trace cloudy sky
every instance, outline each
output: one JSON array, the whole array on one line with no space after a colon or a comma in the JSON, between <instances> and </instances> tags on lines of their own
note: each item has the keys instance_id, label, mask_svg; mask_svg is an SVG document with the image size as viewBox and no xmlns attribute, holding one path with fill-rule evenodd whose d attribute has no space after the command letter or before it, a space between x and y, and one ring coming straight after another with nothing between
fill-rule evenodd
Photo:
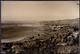
<instances>
[{"instance_id":1,"label":"cloudy sky","mask_svg":"<svg viewBox=\"0 0 80 54\"><path fill-rule=\"evenodd\" d=\"M79 5L77 5L77 2L79 1L2 1L1 8L2 9L1 12L1 18L2 22L9 21L24 21L22 22L27 21L36 21L51 20L57 20L68 19L79 18Z\"/></svg>"}]
</instances>

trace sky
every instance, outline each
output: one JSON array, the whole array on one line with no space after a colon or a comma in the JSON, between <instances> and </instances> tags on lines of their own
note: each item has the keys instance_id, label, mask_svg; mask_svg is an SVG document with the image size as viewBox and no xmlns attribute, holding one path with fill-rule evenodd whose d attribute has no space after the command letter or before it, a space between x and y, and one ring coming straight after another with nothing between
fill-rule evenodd
<instances>
[{"instance_id":1,"label":"sky","mask_svg":"<svg viewBox=\"0 0 80 54\"><path fill-rule=\"evenodd\" d=\"M77 5L77 2L79 1L2 1L1 6L1 20L2 22L9 21L23 21L21 22L28 21L37 21L52 20L59 20L68 19L72 19L79 18L79 5Z\"/></svg>"}]
</instances>

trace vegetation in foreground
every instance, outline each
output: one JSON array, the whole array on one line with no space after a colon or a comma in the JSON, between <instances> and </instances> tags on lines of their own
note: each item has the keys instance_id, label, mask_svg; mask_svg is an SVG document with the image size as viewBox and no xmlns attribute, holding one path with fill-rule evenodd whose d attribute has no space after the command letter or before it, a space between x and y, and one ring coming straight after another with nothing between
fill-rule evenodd
<instances>
[{"instance_id":1,"label":"vegetation in foreground","mask_svg":"<svg viewBox=\"0 0 80 54\"><path fill-rule=\"evenodd\" d=\"M29 39L30 40L26 40L26 39L25 37L24 41L20 41L8 43L2 43L1 45L2 49L1 50L2 52L0 53L5 54L80 54L80 53L79 49L80 51L79 44L79 28L76 26L72 26L68 24L60 24L46 23L46 25L45 23L43 27L42 25L42 29L41 32L36 34L37 35L33 34ZM37 37L39 38L36 38Z\"/></svg>"}]
</instances>

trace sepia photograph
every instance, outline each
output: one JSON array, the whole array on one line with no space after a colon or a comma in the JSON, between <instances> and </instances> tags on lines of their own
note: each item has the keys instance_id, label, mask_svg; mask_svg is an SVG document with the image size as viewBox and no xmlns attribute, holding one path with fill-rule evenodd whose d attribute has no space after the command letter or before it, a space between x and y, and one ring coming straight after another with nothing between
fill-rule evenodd
<instances>
[{"instance_id":1,"label":"sepia photograph","mask_svg":"<svg viewBox=\"0 0 80 54\"><path fill-rule=\"evenodd\" d=\"M80 54L79 37L80 36L79 31L79 1L1 1L1 36L2 34L1 43L1 54Z\"/></svg>"}]
</instances>

